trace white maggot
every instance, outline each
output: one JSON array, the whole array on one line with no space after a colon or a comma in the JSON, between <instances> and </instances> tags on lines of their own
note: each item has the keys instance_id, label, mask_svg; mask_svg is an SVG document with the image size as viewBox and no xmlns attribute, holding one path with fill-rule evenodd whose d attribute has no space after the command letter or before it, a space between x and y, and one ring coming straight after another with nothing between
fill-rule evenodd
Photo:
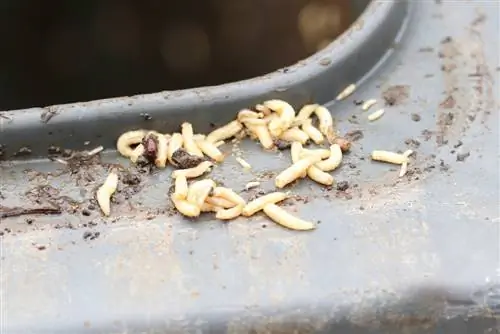
<instances>
[{"instance_id":1,"label":"white maggot","mask_svg":"<svg viewBox=\"0 0 500 334\"><path fill-rule=\"evenodd\" d=\"M319 121L319 128L320 132L328 138L329 138L333 135L334 131L333 126L333 119L330 112L326 107L322 106L318 106L314 111Z\"/></svg>"},{"instance_id":2,"label":"white maggot","mask_svg":"<svg viewBox=\"0 0 500 334\"><path fill-rule=\"evenodd\" d=\"M293 125L301 125L303 121L304 121L311 118L311 117L314 112L319 106L318 104L309 104L302 107L294 121Z\"/></svg>"},{"instance_id":3,"label":"white maggot","mask_svg":"<svg viewBox=\"0 0 500 334\"><path fill-rule=\"evenodd\" d=\"M222 198L234 203L237 205L244 205L247 203L246 202L242 197L237 194L231 189L224 187L216 187L213 191L213 196Z\"/></svg>"},{"instance_id":4,"label":"white maggot","mask_svg":"<svg viewBox=\"0 0 500 334\"><path fill-rule=\"evenodd\" d=\"M194 139L196 143L203 153L212 159L217 162L222 162L224 159L224 154L218 149L216 145L212 143L207 141L203 135L198 135L194 137Z\"/></svg>"},{"instance_id":5,"label":"white maggot","mask_svg":"<svg viewBox=\"0 0 500 334\"><path fill-rule=\"evenodd\" d=\"M186 122L184 122L181 126L181 132L183 140L184 149L189 153L196 156L203 157L203 153L195 142L194 137L193 128L191 124Z\"/></svg>"},{"instance_id":6,"label":"white maggot","mask_svg":"<svg viewBox=\"0 0 500 334\"><path fill-rule=\"evenodd\" d=\"M209 171L213 165L213 163L209 161L204 161L197 166L192 168L176 170L171 174L173 178L176 178L180 176L184 176L188 179L191 178L195 178L200 176Z\"/></svg>"},{"instance_id":7,"label":"white maggot","mask_svg":"<svg viewBox=\"0 0 500 334\"><path fill-rule=\"evenodd\" d=\"M145 148L143 144L139 144L132 152L130 155L130 159L133 163L137 163L138 159L145 153Z\"/></svg>"},{"instance_id":8,"label":"white maggot","mask_svg":"<svg viewBox=\"0 0 500 334\"><path fill-rule=\"evenodd\" d=\"M401 154L393 152L380 150L373 150L371 156L372 160L383 162L400 165L404 163L404 162L408 163L408 157L403 154Z\"/></svg>"},{"instance_id":9,"label":"white maggot","mask_svg":"<svg viewBox=\"0 0 500 334\"><path fill-rule=\"evenodd\" d=\"M187 180L185 176L181 175L182 176L178 176L175 180L175 183L174 194L176 194L176 198L181 199L186 199L188 195L188 191L189 191Z\"/></svg>"},{"instance_id":10,"label":"white maggot","mask_svg":"<svg viewBox=\"0 0 500 334\"><path fill-rule=\"evenodd\" d=\"M295 111L292 106L288 103L282 100L267 100L263 105L274 111L279 115L279 119L275 120L271 120L269 124L269 129L272 136L278 137L285 131L290 128L295 118Z\"/></svg>"},{"instance_id":11,"label":"white maggot","mask_svg":"<svg viewBox=\"0 0 500 334\"><path fill-rule=\"evenodd\" d=\"M175 164L175 163L172 159L174 153L179 149L183 147L183 138L181 134L179 133L174 133L171 138L168 146L167 155L169 161L173 164Z\"/></svg>"},{"instance_id":12,"label":"white maggot","mask_svg":"<svg viewBox=\"0 0 500 334\"><path fill-rule=\"evenodd\" d=\"M235 136L243 130L243 125L238 121L236 120L229 123L224 126L217 129L211 132L206 138L207 141L211 143L215 143L222 140L226 140L227 139Z\"/></svg>"},{"instance_id":13,"label":"white maggot","mask_svg":"<svg viewBox=\"0 0 500 334\"><path fill-rule=\"evenodd\" d=\"M302 124L302 129L311 139L314 143L319 144L323 143L324 141L324 137L321 132L321 131L312 125L312 120L310 119L306 119Z\"/></svg>"},{"instance_id":14,"label":"white maggot","mask_svg":"<svg viewBox=\"0 0 500 334\"><path fill-rule=\"evenodd\" d=\"M96 196L97 201L102 211L105 216L110 216L110 207L111 197L117 189L118 181L118 175L115 171L111 171L103 184L97 191Z\"/></svg>"},{"instance_id":15,"label":"white maggot","mask_svg":"<svg viewBox=\"0 0 500 334\"><path fill-rule=\"evenodd\" d=\"M286 193L280 192L274 192L269 194L262 196L254 200L249 202L243 209L242 214L245 216L249 217L261 210L268 204L275 204L284 200L288 197Z\"/></svg>"},{"instance_id":16,"label":"white maggot","mask_svg":"<svg viewBox=\"0 0 500 334\"><path fill-rule=\"evenodd\" d=\"M263 209L264 213L271 219L278 224L293 230L313 230L316 226L314 223L303 220L292 215L274 204L267 204Z\"/></svg>"},{"instance_id":17,"label":"white maggot","mask_svg":"<svg viewBox=\"0 0 500 334\"><path fill-rule=\"evenodd\" d=\"M169 135L165 135L157 133L156 132L157 144L157 149L155 161L155 165L159 168L165 168L168 160L168 148L170 137Z\"/></svg>"},{"instance_id":18,"label":"white maggot","mask_svg":"<svg viewBox=\"0 0 500 334\"><path fill-rule=\"evenodd\" d=\"M279 138L280 139L289 142L294 142L296 141L301 143L302 144L306 144L309 139L309 137L305 132L301 130L297 127L293 127L283 132Z\"/></svg>"},{"instance_id":19,"label":"white maggot","mask_svg":"<svg viewBox=\"0 0 500 334\"><path fill-rule=\"evenodd\" d=\"M129 158L133 153L134 149L132 149L133 144L134 145L140 144L145 136L146 136L147 132L146 130L136 130L130 131L124 133L118 138L117 143L117 149L120 154L125 157Z\"/></svg>"},{"instance_id":20,"label":"white maggot","mask_svg":"<svg viewBox=\"0 0 500 334\"><path fill-rule=\"evenodd\" d=\"M202 205L206 200L211 192L215 187L216 185L214 181L209 179L199 181L195 182L190 185L188 190L187 201L198 206L201 210Z\"/></svg>"},{"instance_id":21,"label":"white maggot","mask_svg":"<svg viewBox=\"0 0 500 334\"><path fill-rule=\"evenodd\" d=\"M330 147L330 157L315 164L316 167L325 172L334 170L341 164L343 156L342 153L340 146L337 144L332 144Z\"/></svg>"},{"instance_id":22,"label":"white maggot","mask_svg":"<svg viewBox=\"0 0 500 334\"><path fill-rule=\"evenodd\" d=\"M183 215L191 218L199 216L201 212L200 207L194 204L189 202L185 199L179 198L175 193L171 195L171 199L174 204L175 208Z\"/></svg>"},{"instance_id":23,"label":"white maggot","mask_svg":"<svg viewBox=\"0 0 500 334\"><path fill-rule=\"evenodd\" d=\"M275 186L278 188L282 188L301 177L305 173L307 173L307 169L314 164L321 160L321 158L317 156L308 156L308 157L301 159L288 168L283 171L276 177L275 182Z\"/></svg>"},{"instance_id":24,"label":"white maggot","mask_svg":"<svg viewBox=\"0 0 500 334\"><path fill-rule=\"evenodd\" d=\"M221 209L216 211L216 219L225 220L230 220L235 219L241 215L243 207L244 206L240 204L230 209Z\"/></svg>"}]
</instances>

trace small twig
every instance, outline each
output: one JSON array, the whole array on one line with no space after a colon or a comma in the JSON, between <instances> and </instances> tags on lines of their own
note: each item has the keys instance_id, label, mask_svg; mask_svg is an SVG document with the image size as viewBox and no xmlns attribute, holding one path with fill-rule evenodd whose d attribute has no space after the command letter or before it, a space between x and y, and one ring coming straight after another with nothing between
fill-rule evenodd
<instances>
[{"instance_id":1,"label":"small twig","mask_svg":"<svg viewBox=\"0 0 500 334\"><path fill-rule=\"evenodd\" d=\"M99 153L104 150L104 147L103 146L99 146L94 149L90 151L88 151L86 152L87 156L93 156Z\"/></svg>"},{"instance_id":2,"label":"small twig","mask_svg":"<svg viewBox=\"0 0 500 334\"><path fill-rule=\"evenodd\" d=\"M26 209L25 208L15 207L13 208L1 207L0 212L0 218L16 217L19 216L25 215L42 214L49 215L56 214L60 214L62 213L61 209L57 208L46 207Z\"/></svg>"}]
</instances>

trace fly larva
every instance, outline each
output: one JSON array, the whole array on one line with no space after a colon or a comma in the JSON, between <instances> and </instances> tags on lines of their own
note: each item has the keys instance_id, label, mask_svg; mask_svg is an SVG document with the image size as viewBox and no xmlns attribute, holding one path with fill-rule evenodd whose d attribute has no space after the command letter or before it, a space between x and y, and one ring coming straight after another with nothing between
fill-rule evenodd
<instances>
[{"instance_id":1,"label":"fly larva","mask_svg":"<svg viewBox=\"0 0 500 334\"><path fill-rule=\"evenodd\" d=\"M250 164L242 158L240 157L236 157L235 159L244 169L249 170L252 168Z\"/></svg>"},{"instance_id":2,"label":"fly larva","mask_svg":"<svg viewBox=\"0 0 500 334\"><path fill-rule=\"evenodd\" d=\"M241 204L238 205L230 209L225 209L217 210L215 217L220 220L230 220L235 219L241 215L243 207L245 207Z\"/></svg>"},{"instance_id":3,"label":"fly larva","mask_svg":"<svg viewBox=\"0 0 500 334\"><path fill-rule=\"evenodd\" d=\"M243 209L242 214L247 217L249 217L261 210L268 204L275 204L284 200L288 197L286 193L280 192L274 192L269 194L262 196L254 200L249 202Z\"/></svg>"},{"instance_id":4,"label":"fly larva","mask_svg":"<svg viewBox=\"0 0 500 334\"><path fill-rule=\"evenodd\" d=\"M321 170L326 172L335 170L341 163L343 158L342 151L339 145L338 144L334 144L330 146L330 157L327 159L319 162L314 165L319 168Z\"/></svg>"},{"instance_id":5,"label":"fly larva","mask_svg":"<svg viewBox=\"0 0 500 334\"><path fill-rule=\"evenodd\" d=\"M215 197L219 197L225 199L234 203L237 205L239 204L244 205L246 204L246 201L232 190L228 188L224 187L216 187L213 191L213 196Z\"/></svg>"},{"instance_id":6,"label":"fly larva","mask_svg":"<svg viewBox=\"0 0 500 334\"><path fill-rule=\"evenodd\" d=\"M272 111L267 107L261 104L257 104L255 107L255 110L265 115L263 116L267 116L271 115Z\"/></svg>"},{"instance_id":7,"label":"fly larva","mask_svg":"<svg viewBox=\"0 0 500 334\"><path fill-rule=\"evenodd\" d=\"M224 140L219 140L221 141L218 141L212 144L214 145L214 146L218 148L219 147L225 144Z\"/></svg>"},{"instance_id":8,"label":"fly larva","mask_svg":"<svg viewBox=\"0 0 500 334\"><path fill-rule=\"evenodd\" d=\"M157 142L157 149L155 161L155 165L159 168L165 168L166 166L167 161L168 157L168 147L170 136L165 135L161 134L157 133L159 134L156 134Z\"/></svg>"},{"instance_id":9,"label":"fly larva","mask_svg":"<svg viewBox=\"0 0 500 334\"><path fill-rule=\"evenodd\" d=\"M312 165L320 161L322 159L317 156L308 156L308 157L301 159L288 168L283 171L276 177L275 182L275 186L278 188L282 188L301 177L306 173L308 168Z\"/></svg>"},{"instance_id":10,"label":"fly larva","mask_svg":"<svg viewBox=\"0 0 500 334\"><path fill-rule=\"evenodd\" d=\"M99 205L102 211L105 216L110 216L110 203L111 197L117 189L118 181L118 175L115 171L110 172L102 186L97 190L96 198Z\"/></svg>"},{"instance_id":11,"label":"fly larva","mask_svg":"<svg viewBox=\"0 0 500 334\"><path fill-rule=\"evenodd\" d=\"M201 207L201 212L216 212L223 209L224 208L218 207L217 206L204 202Z\"/></svg>"},{"instance_id":12,"label":"fly larva","mask_svg":"<svg viewBox=\"0 0 500 334\"><path fill-rule=\"evenodd\" d=\"M239 121L235 120L213 131L208 135L207 134L206 140L211 143L213 143L233 137L240 133L243 129L243 126Z\"/></svg>"},{"instance_id":13,"label":"fly larva","mask_svg":"<svg viewBox=\"0 0 500 334\"><path fill-rule=\"evenodd\" d=\"M314 223L303 220L292 215L281 208L274 204L267 204L263 209L264 213L272 220L278 224L293 230L310 230L315 229L316 225Z\"/></svg>"},{"instance_id":14,"label":"fly larva","mask_svg":"<svg viewBox=\"0 0 500 334\"><path fill-rule=\"evenodd\" d=\"M171 138L169 142L167 153L167 155L169 162L175 165L175 163L172 159L174 153L179 149L183 147L183 138L181 134L179 133L174 133Z\"/></svg>"},{"instance_id":15,"label":"fly larva","mask_svg":"<svg viewBox=\"0 0 500 334\"><path fill-rule=\"evenodd\" d=\"M294 164L298 162L302 158L301 156L303 149L303 147L301 143L297 142L293 142L291 146L291 155L292 161ZM306 177L307 173L307 170L305 170L300 174L300 178L302 178Z\"/></svg>"},{"instance_id":16,"label":"fly larva","mask_svg":"<svg viewBox=\"0 0 500 334\"><path fill-rule=\"evenodd\" d=\"M250 182L245 185L245 190L247 191L249 190L257 187L260 186L260 182L254 181Z\"/></svg>"},{"instance_id":17,"label":"fly larva","mask_svg":"<svg viewBox=\"0 0 500 334\"><path fill-rule=\"evenodd\" d=\"M312 155L316 155L320 157L322 159L328 159L331 155L331 150L325 149L302 149L300 153L300 158L304 158L304 157Z\"/></svg>"},{"instance_id":18,"label":"fly larva","mask_svg":"<svg viewBox=\"0 0 500 334\"><path fill-rule=\"evenodd\" d=\"M179 199L186 199L188 195L188 185L187 180L185 176L181 175L175 179L175 185L174 192Z\"/></svg>"},{"instance_id":19,"label":"fly larva","mask_svg":"<svg viewBox=\"0 0 500 334\"><path fill-rule=\"evenodd\" d=\"M246 109L244 109L240 111L237 116L237 120L243 123L243 120L248 119L260 119L264 117L263 113L256 112Z\"/></svg>"},{"instance_id":20,"label":"fly larva","mask_svg":"<svg viewBox=\"0 0 500 334\"><path fill-rule=\"evenodd\" d=\"M324 137L320 131L315 127L312 124L312 120L308 119L303 122L302 126L302 130L309 136L314 143L319 144L323 143L324 141Z\"/></svg>"},{"instance_id":21,"label":"fly larva","mask_svg":"<svg viewBox=\"0 0 500 334\"><path fill-rule=\"evenodd\" d=\"M408 164L407 162L403 162L401 165L400 171L399 173L399 177L403 177L407 173L408 169Z\"/></svg>"},{"instance_id":22,"label":"fly larva","mask_svg":"<svg viewBox=\"0 0 500 334\"><path fill-rule=\"evenodd\" d=\"M264 102L264 106L265 106L274 111L279 115L279 121L272 120L269 124L269 129L272 136L278 137L291 126L295 118L295 111L292 106L288 103L282 100L269 100Z\"/></svg>"},{"instance_id":23,"label":"fly larva","mask_svg":"<svg viewBox=\"0 0 500 334\"><path fill-rule=\"evenodd\" d=\"M282 133L279 139L290 142L299 142L302 144L306 144L309 139L309 137L305 132L301 130L298 127L294 127L289 129Z\"/></svg>"},{"instance_id":24,"label":"fly larva","mask_svg":"<svg viewBox=\"0 0 500 334\"><path fill-rule=\"evenodd\" d=\"M371 155L371 159L377 161L384 162L401 165L405 162L408 162L408 157L402 154L397 153L388 151L377 150L373 150Z\"/></svg>"},{"instance_id":25,"label":"fly larva","mask_svg":"<svg viewBox=\"0 0 500 334\"><path fill-rule=\"evenodd\" d=\"M145 152L145 148L143 144L139 144L132 152L130 155L130 159L133 163L137 163L138 159L143 156Z\"/></svg>"},{"instance_id":26,"label":"fly larva","mask_svg":"<svg viewBox=\"0 0 500 334\"><path fill-rule=\"evenodd\" d=\"M199 181L195 182L190 185L188 190L187 201L196 205L201 209L202 206L216 185L214 181L209 179Z\"/></svg>"},{"instance_id":27,"label":"fly larva","mask_svg":"<svg viewBox=\"0 0 500 334\"><path fill-rule=\"evenodd\" d=\"M236 206L237 204L224 198L212 196L210 196L204 201L208 204L225 209L232 208Z\"/></svg>"},{"instance_id":28,"label":"fly larva","mask_svg":"<svg viewBox=\"0 0 500 334\"><path fill-rule=\"evenodd\" d=\"M197 166L192 168L176 170L172 173L172 178L176 178L182 175L186 177L187 179L194 178L198 177L209 171L213 165L213 163L209 161L204 161Z\"/></svg>"},{"instance_id":29,"label":"fly larva","mask_svg":"<svg viewBox=\"0 0 500 334\"><path fill-rule=\"evenodd\" d=\"M274 145L274 142L268 129L266 126L248 126L248 129L257 137L263 148L267 149L271 149Z\"/></svg>"},{"instance_id":30,"label":"fly larva","mask_svg":"<svg viewBox=\"0 0 500 334\"><path fill-rule=\"evenodd\" d=\"M384 109L380 109L374 112L367 116L369 121L373 121L377 120L382 117L385 112L385 110Z\"/></svg>"},{"instance_id":31,"label":"fly larva","mask_svg":"<svg viewBox=\"0 0 500 334\"><path fill-rule=\"evenodd\" d=\"M307 169L307 176L314 181L318 183L323 185L328 186L332 185L334 183L334 179L333 176L323 171L319 168L313 165Z\"/></svg>"},{"instance_id":32,"label":"fly larva","mask_svg":"<svg viewBox=\"0 0 500 334\"><path fill-rule=\"evenodd\" d=\"M201 212L200 207L194 204L189 202L185 199L179 198L175 193L171 195L171 199L174 204L175 208L183 215L189 217L197 217L199 216Z\"/></svg>"},{"instance_id":33,"label":"fly larva","mask_svg":"<svg viewBox=\"0 0 500 334\"><path fill-rule=\"evenodd\" d=\"M375 99L370 99L366 101L362 104L362 110L365 111L369 110L369 109L377 103L377 100Z\"/></svg>"},{"instance_id":34,"label":"fly larva","mask_svg":"<svg viewBox=\"0 0 500 334\"><path fill-rule=\"evenodd\" d=\"M314 112L316 115L319 121L319 126L318 126L321 133L328 138L332 136L334 132L333 125L333 119L330 112L326 107L322 106L318 106L315 110Z\"/></svg>"},{"instance_id":35,"label":"fly larva","mask_svg":"<svg viewBox=\"0 0 500 334\"><path fill-rule=\"evenodd\" d=\"M293 142L291 145L291 154L292 162L294 163L298 162L301 158L302 150L303 152L303 147L301 143L299 142Z\"/></svg>"},{"instance_id":36,"label":"fly larva","mask_svg":"<svg viewBox=\"0 0 500 334\"><path fill-rule=\"evenodd\" d=\"M356 89L356 85L355 84L351 84L348 86L340 93L338 95L336 98L337 101L343 100L344 99L351 95Z\"/></svg>"},{"instance_id":37,"label":"fly larva","mask_svg":"<svg viewBox=\"0 0 500 334\"><path fill-rule=\"evenodd\" d=\"M403 153L404 156L409 157L414 153L414 151L410 149L408 150L407 150L404 152Z\"/></svg>"},{"instance_id":38,"label":"fly larva","mask_svg":"<svg viewBox=\"0 0 500 334\"><path fill-rule=\"evenodd\" d=\"M268 126L266 125L270 122L269 121L268 119L255 118L245 118L241 120L241 123L248 127L249 126Z\"/></svg>"},{"instance_id":39,"label":"fly larva","mask_svg":"<svg viewBox=\"0 0 500 334\"><path fill-rule=\"evenodd\" d=\"M304 121L310 118L314 112L319 106L318 104L310 104L303 106L299 112L293 123L295 125L301 125L303 121Z\"/></svg>"},{"instance_id":40,"label":"fly larva","mask_svg":"<svg viewBox=\"0 0 500 334\"><path fill-rule=\"evenodd\" d=\"M181 132L183 139L183 144L184 148L187 152L191 154L199 157L203 157L203 153L197 145L194 140L193 128L191 124L186 122L184 122L181 126Z\"/></svg>"},{"instance_id":41,"label":"fly larva","mask_svg":"<svg viewBox=\"0 0 500 334\"><path fill-rule=\"evenodd\" d=\"M203 153L212 159L217 162L222 162L224 159L224 154L218 149L216 145L209 142L205 140L205 136L201 135L196 135L194 138L195 142L199 148L200 148Z\"/></svg>"},{"instance_id":42,"label":"fly larva","mask_svg":"<svg viewBox=\"0 0 500 334\"><path fill-rule=\"evenodd\" d=\"M118 138L117 143L117 149L120 154L125 157L129 158L133 153L132 145L140 144L145 136L146 136L147 132L146 130L135 130L133 131L125 132Z\"/></svg>"}]
</instances>

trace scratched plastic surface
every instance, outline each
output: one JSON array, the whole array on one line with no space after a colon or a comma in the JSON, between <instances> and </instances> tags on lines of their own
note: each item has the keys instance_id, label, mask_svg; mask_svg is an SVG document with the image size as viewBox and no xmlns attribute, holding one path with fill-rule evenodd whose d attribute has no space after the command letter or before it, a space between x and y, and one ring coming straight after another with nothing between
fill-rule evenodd
<instances>
[{"instance_id":1,"label":"scratched plastic surface","mask_svg":"<svg viewBox=\"0 0 500 334\"><path fill-rule=\"evenodd\" d=\"M286 231L261 216L222 224L207 216L193 222L171 214L166 194L170 185L169 170L143 176L139 191L113 205L113 217L104 220L95 210L88 217L77 213L58 216L38 216L28 225L24 217L2 220L0 226L4 232L1 241L1 333L157 333L293 333L498 333L499 292L499 237L498 108L498 43L499 5L492 2L421 1L413 2L403 36L394 45L390 56L362 81L356 93L345 101L327 104L337 120L340 133L360 129L364 135L347 155L340 170L334 173L336 180L350 182L347 191L326 190L306 180L291 189L302 199L286 206L299 216L320 222L315 232ZM29 118L36 110L3 113L1 142L30 146L35 154L43 151L47 142L43 134L52 130L57 138L67 138L67 146L82 149L82 141L91 141L88 148L102 144L110 148L117 134L134 126L172 129L183 120L192 121L196 128L206 132L209 121L221 124L231 118L229 111L245 101L211 100L210 92L200 90L198 95L214 109L225 110L215 119L198 105L167 116L160 110L182 106L166 99L160 107L153 107L162 95L118 99L83 106L41 109L45 114L56 111L46 123ZM107 173L100 164L90 168L94 182L81 173L57 175L62 166L42 158L6 161L2 165L2 206L28 206L25 194L40 185L50 185L62 201L86 204ZM239 149L254 169L245 173L231 156L210 174L233 189L242 189L247 182L260 177L264 191L272 188L272 175L291 163L287 151L282 154L263 153L254 142L244 142ZM387 165L372 163L368 156L373 149L404 150L415 142L419 142L409 176L398 180L398 171ZM382 99L383 92L396 85L406 86L408 97L387 108L382 119L371 123L353 100ZM320 103L332 99L346 82L336 82L318 94ZM297 103L309 93L295 89L288 97L285 89L268 95L289 98ZM82 112L76 121L74 111L94 107L113 110L112 116ZM110 149L102 155L102 162L128 164ZM147 122L139 114L147 111L153 118ZM115 125L107 132L98 133L113 121ZM386 1L379 6L386 9L395 4ZM420 122L412 121L412 113L420 115ZM86 137L76 124L85 124ZM406 3L400 2L398 7L406 13ZM257 102L249 96L247 104Z\"/></svg>"}]
</instances>

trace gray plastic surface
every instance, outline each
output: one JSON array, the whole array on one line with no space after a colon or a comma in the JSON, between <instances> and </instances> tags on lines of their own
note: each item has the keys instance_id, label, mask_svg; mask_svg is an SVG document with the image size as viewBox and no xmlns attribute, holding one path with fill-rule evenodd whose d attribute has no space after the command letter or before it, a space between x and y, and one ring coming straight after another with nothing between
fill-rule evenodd
<instances>
[{"instance_id":1,"label":"gray plastic surface","mask_svg":"<svg viewBox=\"0 0 500 334\"><path fill-rule=\"evenodd\" d=\"M498 74L498 4L493 2L419 1L375 1L353 27L327 49L294 66L260 78L220 86L2 113L0 139L9 158L23 146L30 146L32 157L11 159L1 165L1 190L3 206L32 206L27 193L41 185L67 207L74 206L75 212L54 216L36 216L29 225L24 217L3 219L1 243L1 333L47 332L78 333L152 333L163 332L294 333L497 333L500 304L499 253ZM102 219L98 211L81 214L106 174L108 166L97 163L84 172L58 174L62 166L43 157L51 144L80 150L101 145L112 148L118 135L129 129L143 127L171 132L184 120L193 122L196 131L209 131L209 123L224 124L239 109L271 97L285 98L298 106L310 100L326 103L336 118L340 132L362 129L363 135L334 176L337 181L349 181L348 191L327 190L305 180L292 189L303 200L293 202L289 208L301 216L320 222L317 230L308 233L288 231L268 222L263 216L223 223L206 218L192 222L169 212L170 171L161 171L141 177L140 190L125 198L122 190L110 219ZM246 174L231 156L211 173L215 179L237 190L250 181L280 170L289 164L288 154L263 153L254 142L242 143L243 156L255 168ZM372 149L405 150L408 137L420 141L410 175L399 180L391 166L369 162ZM382 92L396 85L405 85L410 97L401 99L373 124L353 101L377 98L382 104ZM361 83L355 95L339 103L329 103L343 87L352 82ZM128 164L111 149L102 154L102 162ZM268 177L261 188L272 189L273 179ZM412 114L420 114L420 122L412 121ZM153 119L145 121L142 113L148 113ZM466 156L465 161L457 161L457 154Z\"/></svg>"}]
</instances>

